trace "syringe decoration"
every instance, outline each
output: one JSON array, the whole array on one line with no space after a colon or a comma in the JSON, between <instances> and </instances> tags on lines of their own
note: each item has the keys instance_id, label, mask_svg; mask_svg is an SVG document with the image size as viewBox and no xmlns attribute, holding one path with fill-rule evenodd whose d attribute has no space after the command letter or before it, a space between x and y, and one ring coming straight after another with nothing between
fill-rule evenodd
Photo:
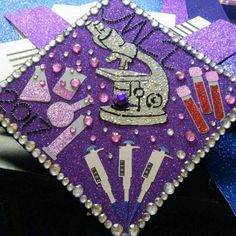
<instances>
[{"instance_id":1,"label":"syringe decoration","mask_svg":"<svg viewBox=\"0 0 236 236\"><path fill-rule=\"evenodd\" d=\"M119 176L123 178L124 199L124 200L126 221L127 219L128 221L129 213L129 192L131 184L132 172L132 168L133 162L132 164L133 153L133 149L138 149L141 147L137 146L133 146L134 144L134 142L130 140L124 142L125 145L124 146L120 146L119 151Z\"/></svg>"},{"instance_id":2,"label":"syringe decoration","mask_svg":"<svg viewBox=\"0 0 236 236\"><path fill-rule=\"evenodd\" d=\"M148 191L151 186L151 185L155 180L159 170L166 156L167 158L174 159L166 153L170 152L165 147L161 147L159 151L157 150L153 150L145 168L142 176L144 179L141 189L141 191L138 198L132 214L130 218L130 223L132 223L140 207L145 195Z\"/></svg>"},{"instance_id":3,"label":"syringe decoration","mask_svg":"<svg viewBox=\"0 0 236 236\"><path fill-rule=\"evenodd\" d=\"M96 145L95 147L94 145L87 148L87 150L88 154L84 157L89 169L92 176L96 184L101 184L101 185L103 189L106 193L118 218L120 219L121 217L116 200L113 195L111 186L109 180L108 176L102 163L98 154L100 151L104 150L104 148L96 149Z\"/></svg>"}]
</instances>

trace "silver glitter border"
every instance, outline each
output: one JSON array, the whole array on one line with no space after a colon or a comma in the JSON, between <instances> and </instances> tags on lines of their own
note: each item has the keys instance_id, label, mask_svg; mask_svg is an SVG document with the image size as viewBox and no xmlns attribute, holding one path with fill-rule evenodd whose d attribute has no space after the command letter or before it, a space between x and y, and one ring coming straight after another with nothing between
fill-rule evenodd
<instances>
[{"instance_id":1,"label":"silver glitter border","mask_svg":"<svg viewBox=\"0 0 236 236\"><path fill-rule=\"evenodd\" d=\"M123 227L119 224L111 222L103 212L101 204L94 203L84 194L82 185L79 184L75 186L70 182L69 178L65 177L61 171L61 167L57 163L52 164L51 160L37 148L35 142L28 140L27 136L21 134L18 130L17 123L11 123L10 119L0 114L0 118L1 126L19 142L24 147L26 151L30 152L34 158L37 158L39 162L43 165L45 169L49 169L50 174L58 179L66 188L69 191L84 204L87 209L90 210L93 215L97 217L100 223L104 224L105 228L110 229L113 236L127 236L127 234L123 232ZM177 187L188 177L188 172L190 172L194 169L196 164L199 164L201 160L215 145L218 140L225 134L226 130L230 128L232 122L236 122L236 108L233 108L232 112L226 115L226 117L221 121L221 125L217 127L217 131L205 139L205 146L194 154L191 161L186 161L177 178L170 182L165 183L163 190L160 195L156 197L155 202L147 204L146 210L141 219L139 219L137 225L133 224L130 225L128 231L128 235L133 236L137 236L141 229L145 227L146 223L150 220L151 216L156 214L158 210L168 198L168 195L172 195ZM38 53L28 60L18 69L13 71L13 73L0 83L0 93L14 80L20 78L25 71L35 63L39 62L42 57L45 56L50 49L63 42L71 33L75 28L84 26L89 16L98 14L100 8L109 4L110 0L102 0L91 7L89 12L80 18L60 34L53 40L52 40L42 49ZM227 71L220 65L214 62L202 53L191 46L187 42L177 35L169 28L164 26L130 0L122 0L124 6L132 8L137 15L142 15L151 22L152 27L160 29L164 33L168 35L174 43L187 51L196 58L208 65L219 74L222 74L229 79L232 83L236 83L236 76Z\"/></svg>"}]
</instances>

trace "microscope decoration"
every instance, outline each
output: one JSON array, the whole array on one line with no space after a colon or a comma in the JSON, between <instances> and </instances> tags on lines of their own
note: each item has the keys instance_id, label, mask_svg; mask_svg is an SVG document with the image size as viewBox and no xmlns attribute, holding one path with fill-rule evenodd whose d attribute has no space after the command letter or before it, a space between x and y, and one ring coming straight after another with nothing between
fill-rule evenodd
<instances>
[{"instance_id":1,"label":"microscope decoration","mask_svg":"<svg viewBox=\"0 0 236 236\"><path fill-rule=\"evenodd\" d=\"M119 69L99 68L96 71L97 74L106 78L114 82L113 92L114 96L114 103L110 106L104 106L100 107L100 116L102 120L121 125L148 125L161 124L167 122L167 115L164 109L168 101L169 88L167 76L160 64L156 62L153 58L138 50L136 45L125 41L116 31L117 30L108 27L104 29L104 25L98 21L95 22L89 21L86 26L87 28L93 36L94 42L99 46L112 52L110 56L106 58L107 63L120 60ZM149 68L151 74L142 73L130 70L128 66L136 60L140 62Z\"/></svg>"}]
</instances>

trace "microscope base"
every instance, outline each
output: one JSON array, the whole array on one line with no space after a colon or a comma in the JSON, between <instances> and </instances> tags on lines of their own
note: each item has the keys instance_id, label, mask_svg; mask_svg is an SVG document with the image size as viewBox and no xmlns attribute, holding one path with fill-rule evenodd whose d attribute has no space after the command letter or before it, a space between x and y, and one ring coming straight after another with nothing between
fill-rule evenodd
<instances>
[{"instance_id":1,"label":"microscope base","mask_svg":"<svg viewBox=\"0 0 236 236\"><path fill-rule=\"evenodd\" d=\"M149 114L141 115L139 112L135 111L134 112L130 111L119 111L107 106L100 108L100 115L101 119L115 124L122 125L147 125L162 124L166 122L167 122L167 114L162 111L160 113L156 114L151 113Z\"/></svg>"}]
</instances>

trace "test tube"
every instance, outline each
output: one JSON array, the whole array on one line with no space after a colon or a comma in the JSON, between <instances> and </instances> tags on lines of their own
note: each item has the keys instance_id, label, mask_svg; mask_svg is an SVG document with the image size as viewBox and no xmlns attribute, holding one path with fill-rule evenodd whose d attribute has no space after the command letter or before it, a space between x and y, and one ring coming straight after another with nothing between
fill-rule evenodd
<instances>
[{"instance_id":1,"label":"test tube","mask_svg":"<svg viewBox=\"0 0 236 236\"><path fill-rule=\"evenodd\" d=\"M202 72L201 68L197 67L191 67L189 70L190 76L192 77L194 84L195 89L198 99L198 100L200 104L201 110L203 114L208 114L212 112L212 111L208 96L205 86L202 76Z\"/></svg>"},{"instance_id":2,"label":"test tube","mask_svg":"<svg viewBox=\"0 0 236 236\"><path fill-rule=\"evenodd\" d=\"M207 79L210 90L212 103L213 104L214 114L215 118L220 120L224 118L225 116L221 94L221 93L218 81L219 81L219 77L216 71L210 71L206 73L206 79Z\"/></svg>"},{"instance_id":3,"label":"test tube","mask_svg":"<svg viewBox=\"0 0 236 236\"><path fill-rule=\"evenodd\" d=\"M178 95L182 100L188 112L197 128L199 132L200 133L204 134L208 132L209 130L209 128L203 117L198 108L194 100L191 95L191 92L188 86L184 85L185 86L178 87L176 90L176 91Z\"/></svg>"}]
</instances>

